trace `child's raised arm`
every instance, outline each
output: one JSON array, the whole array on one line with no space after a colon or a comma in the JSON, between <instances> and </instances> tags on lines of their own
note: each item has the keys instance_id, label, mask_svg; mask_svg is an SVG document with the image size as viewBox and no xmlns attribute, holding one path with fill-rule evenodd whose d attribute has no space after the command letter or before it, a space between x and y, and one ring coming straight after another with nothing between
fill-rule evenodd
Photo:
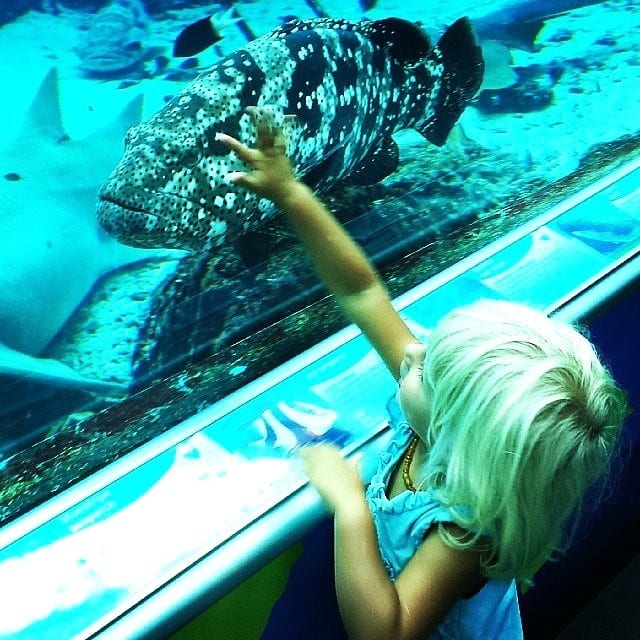
<instances>
[{"instance_id":1,"label":"child's raised arm","mask_svg":"<svg viewBox=\"0 0 640 640\"><path fill-rule=\"evenodd\" d=\"M252 170L246 173L235 173L228 175L231 180L272 201L281 210L307 250L321 278L349 319L358 326L382 358L394 377L398 378L405 345L417 340L392 305L389 296L376 271L364 253L334 217L305 184L295 179L286 153L283 134L269 121L269 116L257 108L248 109L256 124L258 136L256 149L251 149L227 135L218 133L218 139L238 155Z\"/></svg>"},{"instance_id":2,"label":"child's raised arm","mask_svg":"<svg viewBox=\"0 0 640 640\"><path fill-rule=\"evenodd\" d=\"M336 590L341 613L350 637L364 640L390 638L402 640L424 637L430 633L457 599L476 587L481 578L479 561L474 551L449 549L435 530L429 532L420 548L394 583L387 574L378 547L375 527L358 473L341 456L336 448L326 445L316 445L302 451L307 473L335 518ZM418 341L393 307L387 292L371 263L360 248L306 185L296 180L285 152L285 142L281 131L268 122L268 115L254 108L251 113L257 128L257 148L252 150L229 136L219 134L218 139L238 155L250 168L249 172L229 174L231 180L274 202L281 210L304 245L322 279L349 318L359 326L397 379L406 344Z\"/></svg>"}]
</instances>

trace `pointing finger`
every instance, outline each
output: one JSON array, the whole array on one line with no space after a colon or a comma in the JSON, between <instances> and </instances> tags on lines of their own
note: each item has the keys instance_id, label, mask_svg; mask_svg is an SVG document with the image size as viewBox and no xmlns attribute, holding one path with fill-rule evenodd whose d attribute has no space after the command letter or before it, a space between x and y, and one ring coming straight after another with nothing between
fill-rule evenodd
<instances>
[{"instance_id":1,"label":"pointing finger","mask_svg":"<svg viewBox=\"0 0 640 640\"><path fill-rule=\"evenodd\" d=\"M230 149L234 151L241 157L249 151L251 150L244 145L238 140L227 134L220 132L215 133L215 138Z\"/></svg>"},{"instance_id":2,"label":"pointing finger","mask_svg":"<svg viewBox=\"0 0 640 640\"><path fill-rule=\"evenodd\" d=\"M239 158L246 164L249 165L256 160L256 151L246 146L236 139L228 135L221 132L216 133L217 140L236 153Z\"/></svg>"}]
</instances>

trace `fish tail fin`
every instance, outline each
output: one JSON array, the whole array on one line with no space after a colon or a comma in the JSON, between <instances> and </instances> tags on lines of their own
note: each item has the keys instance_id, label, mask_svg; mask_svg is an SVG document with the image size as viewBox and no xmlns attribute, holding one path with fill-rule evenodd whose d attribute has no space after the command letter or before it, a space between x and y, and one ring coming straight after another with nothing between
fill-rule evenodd
<instances>
[{"instance_id":1,"label":"fish tail fin","mask_svg":"<svg viewBox=\"0 0 640 640\"><path fill-rule=\"evenodd\" d=\"M441 82L434 109L436 115L416 128L423 135L433 144L440 146L444 144L450 131L481 85L484 72L484 62L481 50L470 22L467 18L460 18L448 28L438 42L433 53L444 66Z\"/></svg>"}]
</instances>

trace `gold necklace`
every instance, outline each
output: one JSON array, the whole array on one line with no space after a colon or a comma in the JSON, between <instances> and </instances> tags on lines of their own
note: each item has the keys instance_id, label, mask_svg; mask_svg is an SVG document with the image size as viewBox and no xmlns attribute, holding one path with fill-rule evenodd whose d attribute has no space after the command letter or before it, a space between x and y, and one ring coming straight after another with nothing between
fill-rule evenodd
<instances>
[{"instance_id":1,"label":"gold necklace","mask_svg":"<svg viewBox=\"0 0 640 640\"><path fill-rule=\"evenodd\" d=\"M416 488L412 480L410 473L410 469L419 440L419 436L414 435L403 457L402 466L402 477L405 487L412 492L416 492Z\"/></svg>"}]
</instances>

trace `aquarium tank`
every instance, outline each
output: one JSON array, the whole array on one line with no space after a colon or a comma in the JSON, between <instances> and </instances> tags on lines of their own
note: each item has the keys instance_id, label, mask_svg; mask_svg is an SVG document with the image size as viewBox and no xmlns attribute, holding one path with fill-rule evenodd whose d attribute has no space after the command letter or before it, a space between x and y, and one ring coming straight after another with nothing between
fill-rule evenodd
<instances>
[{"instance_id":1,"label":"aquarium tank","mask_svg":"<svg viewBox=\"0 0 640 640\"><path fill-rule=\"evenodd\" d=\"M292 233L275 210L230 183L227 174L243 167L216 139L216 132L230 133L251 144L256 137L247 107L263 107L273 126L284 128L288 152L299 176L316 190L372 258L394 298L446 270L610 170L638 155L639 12L636 0L581 1L309 0L15 0L0 4L0 37L2 80L0 162L0 526L10 522L295 357L345 326ZM594 242L618 242L605 228Z\"/></svg>"}]
</instances>

